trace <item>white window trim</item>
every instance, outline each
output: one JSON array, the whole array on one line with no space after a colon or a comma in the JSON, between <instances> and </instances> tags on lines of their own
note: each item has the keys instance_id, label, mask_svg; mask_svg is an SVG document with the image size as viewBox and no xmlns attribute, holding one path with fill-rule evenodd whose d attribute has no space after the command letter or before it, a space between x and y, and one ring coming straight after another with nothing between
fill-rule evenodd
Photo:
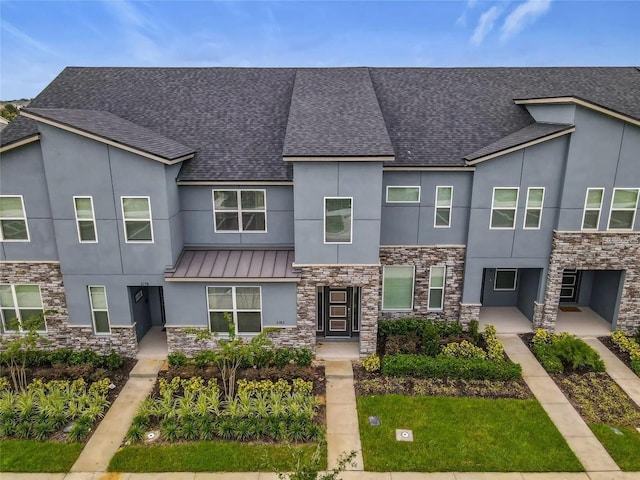
<instances>
[{"instance_id":1,"label":"white window trim","mask_svg":"<svg viewBox=\"0 0 640 480\"><path fill-rule=\"evenodd\" d=\"M415 285L416 278L415 277L415 265L383 265L382 288L382 311L412 311L414 307ZM385 308L384 303L385 276L385 272L387 268L395 268L398 267L412 267L412 276L411 299L411 308Z\"/></svg>"},{"instance_id":2,"label":"white window trim","mask_svg":"<svg viewBox=\"0 0 640 480\"><path fill-rule=\"evenodd\" d=\"M430 311L443 311L444 309L445 290L446 284L446 265L432 265L429 270L429 285L428 289L427 310ZM433 268L443 268L443 287L431 287L432 279L432 272ZM441 304L439 308L431 308L430 306L431 290L442 290L441 300Z\"/></svg>"},{"instance_id":3,"label":"white window trim","mask_svg":"<svg viewBox=\"0 0 640 480\"><path fill-rule=\"evenodd\" d=\"M10 242L16 243L21 242L30 242L30 234L26 212L24 202L23 195L10 195L0 195L0 197L8 198L19 197L21 202L23 217L2 217L0 220L22 220L25 222L25 226L27 237L27 239L4 239L2 228L0 228L0 241L9 243Z\"/></svg>"},{"instance_id":4,"label":"white window trim","mask_svg":"<svg viewBox=\"0 0 640 480\"><path fill-rule=\"evenodd\" d=\"M452 209L454 190L453 186L436 186L436 193L434 207L434 228L451 228L452 220ZM445 189L448 188L451 190L451 196L449 205L440 207L438 205L438 193L440 189ZM447 225L437 225L437 213L439 209L449 209L449 221Z\"/></svg>"},{"instance_id":5,"label":"white window trim","mask_svg":"<svg viewBox=\"0 0 640 480\"><path fill-rule=\"evenodd\" d=\"M527 194L525 210L523 221L523 230L539 230L541 227L544 205L545 196L546 192L545 187L529 187L527 190ZM541 207L529 207L530 195L530 190L542 190ZM540 214L538 220L538 225L535 227L527 227L526 225L527 215L529 210L540 210Z\"/></svg>"},{"instance_id":6,"label":"white window trim","mask_svg":"<svg viewBox=\"0 0 640 480\"><path fill-rule=\"evenodd\" d=\"M517 288L517 281L518 269L506 269L502 268L500 269L495 269L493 290L496 291L515 291ZM507 271L514 272L514 279L513 288L497 288L497 277L499 272L505 272Z\"/></svg>"},{"instance_id":7,"label":"white window trim","mask_svg":"<svg viewBox=\"0 0 640 480\"><path fill-rule=\"evenodd\" d=\"M591 187L586 190L581 226L581 230L588 231L596 231L598 230L601 218L601 213L604 200L605 188L601 187ZM587 204L589 195L588 193L593 190L599 190L602 192L600 204L599 208L587 208ZM587 211L597 211L598 215L596 224L596 228L585 228L584 223Z\"/></svg>"},{"instance_id":8,"label":"white window trim","mask_svg":"<svg viewBox=\"0 0 640 480\"><path fill-rule=\"evenodd\" d=\"M412 204L417 203L419 204L421 199L421 186L405 185L388 185L386 188L386 203L408 203ZM412 188L418 190L418 200L406 201L389 200L389 189L393 189L396 188Z\"/></svg>"},{"instance_id":9,"label":"white window trim","mask_svg":"<svg viewBox=\"0 0 640 480\"><path fill-rule=\"evenodd\" d=\"M240 312L260 312L260 332L239 332L237 314L238 312L236 298L236 286L222 285L208 285L205 290L207 301L207 323L209 331L216 333L211 330L211 325L210 312L227 312L232 314L235 330L235 334L239 336L255 336L264 331L263 298L261 288L261 286L255 285L242 285L240 288L250 287L259 289L260 297L260 310L240 310ZM227 309L211 309L209 302L209 288L232 288L232 310L231 312ZM217 332L220 337L227 337L229 336L227 331L223 332Z\"/></svg>"},{"instance_id":10,"label":"white window trim","mask_svg":"<svg viewBox=\"0 0 640 480\"><path fill-rule=\"evenodd\" d=\"M104 336L111 335L111 328L109 311L108 306L108 300L107 295L106 286L102 285L88 285L88 291L90 303L94 333L96 335ZM91 293L91 288L102 288L104 292L106 308L102 309L95 308L93 304ZM97 330L95 318L95 312L107 312L107 319L109 328L109 332L98 332Z\"/></svg>"},{"instance_id":11,"label":"white window trim","mask_svg":"<svg viewBox=\"0 0 640 480\"><path fill-rule=\"evenodd\" d=\"M1 284L4 285L8 285L11 287L11 291L14 307L17 317L19 328L17 332L13 330L7 330L6 325L6 319L4 318L4 314L0 312L0 316L2 321L4 333L21 333L25 330L22 329L22 320L20 312L20 306L18 305L17 296L15 289L16 286L37 286L39 291L40 301L42 307L43 313L43 318L45 327L44 330L37 330L37 332L42 333L47 333L48 329L47 324L44 305L42 299L41 289L39 284Z\"/></svg>"},{"instance_id":12,"label":"white window trim","mask_svg":"<svg viewBox=\"0 0 640 480\"><path fill-rule=\"evenodd\" d=\"M520 187L493 187L490 219L489 228L491 230L515 230L517 223L517 214L518 210ZM514 219L512 227L492 227L493 220L495 196L496 190L513 190L514 188L516 191L516 198L514 210ZM503 210L507 209L501 208Z\"/></svg>"},{"instance_id":13,"label":"white window trim","mask_svg":"<svg viewBox=\"0 0 640 480\"><path fill-rule=\"evenodd\" d=\"M94 205L92 196L73 196L73 203L76 222L76 226L78 238L79 243L98 243L98 236L97 225L95 215ZM92 217L90 220L93 224L95 235L95 240L82 240L80 232L80 227L79 225L80 221L90 221L87 219L78 219L78 211L76 205L76 199L89 199L91 204L91 209ZM126 237L126 231L125 234Z\"/></svg>"},{"instance_id":14,"label":"white window trim","mask_svg":"<svg viewBox=\"0 0 640 480\"><path fill-rule=\"evenodd\" d=\"M324 197L323 204L323 243L326 245L341 245L339 244L348 245L353 244L353 234L354 212L354 204L353 197L348 197L333 196L329 197ZM327 242L326 233L326 220L327 206L326 202L330 199L341 199L339 200L349 199L351 206L350 236L350 242Z\"/></svg>"},{"instance_id":15,"label":"white window trim","mask_svg":"<svg viewBox=\"0 0 640 480\"><path fill-rule=\"evenodd\" d=\"M124 195L120 197L121 201L121 209L123 224L123 232L125 243L136 244L154 244L154 232L152 216L152 208L151 203L150 196L144 196ZM145 198L148 200L148 204L149 214L148 219L143 219L125 220L124 199L133 199L135 198ZM146 221L148 220L150 224L151 240L129 240L127 236L126 221Z\"/></svg>"},{"instance_id":16,"label":"white window trim","mask_svg":"<svg viewBox=\"0 0 640 480\"><path fill-rule=\"evenodd\" d=\"M263 234L268 233L267 208L267 198L266 189L218 189L212 189L213 215L214 233L227 234L235 234L239 233L252 234ZM215 200L215 191L232 191L236 192L238 209L237 210L239 230L218 230L217 227ZM254 209L243 209L241 202L241 193L246 191L254 192L259 191L263 193L264 203L264 210ZM265 226L264 230L243 230L242 213L264 213L265 219ZM220 212L230 212L233 210L220 210Z\"/></svg>"},{"instance_id":17,"label":"white window trim","mask_svg":"<svg viewBox=\"0 0 640 480\"><path fill-rule=\"evenodd\" d=\"M621 187L617 187L613 189L613 193L611 199L611 203L607 225L607 230L616 231L632 231L634 228L637 215L638 206L640 199L640 189L632 187L627 188ZM619 190L632 190L636 192L636 202L635 207L631 208L614 208L614 204L615 194ZM611 217L614 210L619 211L633 211L632 225L628 228L611 228Z\"/></svg>"}]
</instances>

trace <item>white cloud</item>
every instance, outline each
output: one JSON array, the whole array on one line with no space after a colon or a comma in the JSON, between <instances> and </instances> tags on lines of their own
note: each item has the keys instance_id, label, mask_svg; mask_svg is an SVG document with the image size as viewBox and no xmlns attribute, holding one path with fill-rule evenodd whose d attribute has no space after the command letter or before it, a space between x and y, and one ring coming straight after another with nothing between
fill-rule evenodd
<instances>
[{"instance_id":1,"label":"white cloud","mask_svg":"<svg viewBox=\"0 0 640 480\"><path fill-rule=\"evenodd\" d=\"M470 40L473 45L478 45L482 42L485 37L493 28L496 21L499 17L501 13L500 9L496 6L493 6L487 10L483 13L481 15L475 30Z\"/></svg>"},{"instance_id":2,"label":"white cloud","mask_svg":"<svg viewBox=\"0 0 640 480\"><path fill-rule=\"evenodd\" d=\"M536 21L541 16L545 14L549 9L551 4L551 0L527 0L514 9L506 18L502 26L502 39L504 40L516 34L522 30L526 24L530 24Z\"/></svg>"},{"instance_id":3,"label":"white cloud","mask_svg":"<svg viewBox=\"0 0 640 480\"><path fill-rule=\"evenodd\" d=\"M59 56L58 52L51 48L49 46L24 32L5 20L0 20L1 29L12 35L16 39L23 44L28 46L44 54Z\"/></svg>"}]
</instances>

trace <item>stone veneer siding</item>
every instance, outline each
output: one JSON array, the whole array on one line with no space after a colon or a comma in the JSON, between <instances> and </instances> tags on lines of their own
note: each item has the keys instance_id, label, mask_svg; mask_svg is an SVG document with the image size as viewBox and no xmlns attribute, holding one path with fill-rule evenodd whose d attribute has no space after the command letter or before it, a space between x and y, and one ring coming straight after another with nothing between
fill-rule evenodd
<instances>
[{"instance_id":1,"label":"stone veneer siding","mask_svg":"<svg viewBox=\"0 0 640 480\"><path fill-rule=\"evenodd\" d=\"M604 232L559 232L554 233L546 285L545 300L541 317L536 316L533 326L554 329L556 321L563 273L563 269L596 270L625 270L625 277L617 320L617 328L631 334L640 328L640 233Z\"/></svg>"},{"instance_id":2,"label":"stone veneer siding","mask_svg":"<svg viewBox=\"0 0 640 480\"><path fill-rule=\"evenodd\" d=\"M91 349L103 354L108 354L112 348L124 356L135 357L137 350L137 343L134 326L111 326L111 335L94 335L92 326L78 326L69 324L65 292L59 262L5 262L0 264L0 283L9 284L38 284L40 287L43 309L53 311L45 315L47 331L43 336L50 342L42 348L52 349L57 348L71 348L75 350ZM16 334L12 333L4 333L3 337L9 337Z\"/></svg>"},{"instance_id":3,"label":"stone veneer siding","mask_svg":"<svg viewBox=\"0 0 640 480\"><path fill-rule=\"evenodd\" d=\"M388 246L380 248L380 259L382 266L400 266L415 265L414 307L412 311L382 311L382 294L379 299L379 306L382 318L390 319L411 316L417 316L450 321L459 321L461 313L460 303L462 295L465 252L465 246ZM446 272L444 296L444 307L442 311L428 310L429 280L430 266L446 266ZM382 293L382 267L380 273L380 292Z\"/></svg>"}]
</instances>

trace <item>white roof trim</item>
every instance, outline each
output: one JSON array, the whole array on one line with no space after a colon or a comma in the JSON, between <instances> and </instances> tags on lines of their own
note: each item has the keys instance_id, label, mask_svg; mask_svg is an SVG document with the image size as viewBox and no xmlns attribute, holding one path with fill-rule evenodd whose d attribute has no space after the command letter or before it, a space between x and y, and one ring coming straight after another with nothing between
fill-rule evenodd
<instances>
[{"instance_id":1,"label":"white roof trim","mask_svg":"<svg viewBox=\"0 0 640 480\"><path fill-rule=\"evenodd\" d=\"M197 185L204 186L202 185L223 186L242 186L246 185L257 186L264 185L269 186L273 186L282 185L289 186L293 185L293 181L202 181L182 180L178 180L177 183L179 185Z\"/></svg>"},{"instance_id":2,"label":"white roof trim","mask_svg":"<svg viewBox=\"0 0 640 480\"><path fill-rule=\"evenodd\" d=\"M22 146L40 140L40 134L36 134L31 136L13 143L0 147L0 153L2 153Z\"/></svg>"},{"instance_id":3,"label":"white roof trim","mask_svg":"<svg viewBox=\"0 0 640 480\"><path fill-rule=\"evenodd\" d=\"M391 166L386 166L388 167L383 167L383 171L422 171L445 172L471 172L475 171L475 167L471 167L467 166L463 167L436 167L438 166L430 167L427 166L423 167L418 166L414 167L407 167L397 166L399 167Z\"/></svg>"},{"instance_id":4,"label":"white roof trim","mask_svg":"<svg viewBox=\"0 0 640 480\"><path fill-rule=\"evenodd\" d=\"M380 161L382 162L393 161L396 159L392 154L387 156L283 156L283 161L288 162L296 161L305 162L368 162Z\"/></svg>"}]
</instances>

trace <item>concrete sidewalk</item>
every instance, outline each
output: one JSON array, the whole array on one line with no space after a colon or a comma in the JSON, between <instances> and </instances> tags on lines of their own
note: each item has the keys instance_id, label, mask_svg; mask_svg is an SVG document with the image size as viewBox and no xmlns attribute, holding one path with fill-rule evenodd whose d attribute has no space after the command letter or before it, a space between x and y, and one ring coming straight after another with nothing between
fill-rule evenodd
<instances>
[{"instance_id":1,"label":"concrete sidewalk","mask_svg":"<svg viewBox=\"0 0 640 480\"><path fill-rule=\"evenodd\" d=\"M543 368L529 349L517 335L497 335L504 345L505 351L511 360L521 365L525 381L579 460L588 472L619 472L620 469L589 428L582 418Z\"/></svg>"}]
</instances>

